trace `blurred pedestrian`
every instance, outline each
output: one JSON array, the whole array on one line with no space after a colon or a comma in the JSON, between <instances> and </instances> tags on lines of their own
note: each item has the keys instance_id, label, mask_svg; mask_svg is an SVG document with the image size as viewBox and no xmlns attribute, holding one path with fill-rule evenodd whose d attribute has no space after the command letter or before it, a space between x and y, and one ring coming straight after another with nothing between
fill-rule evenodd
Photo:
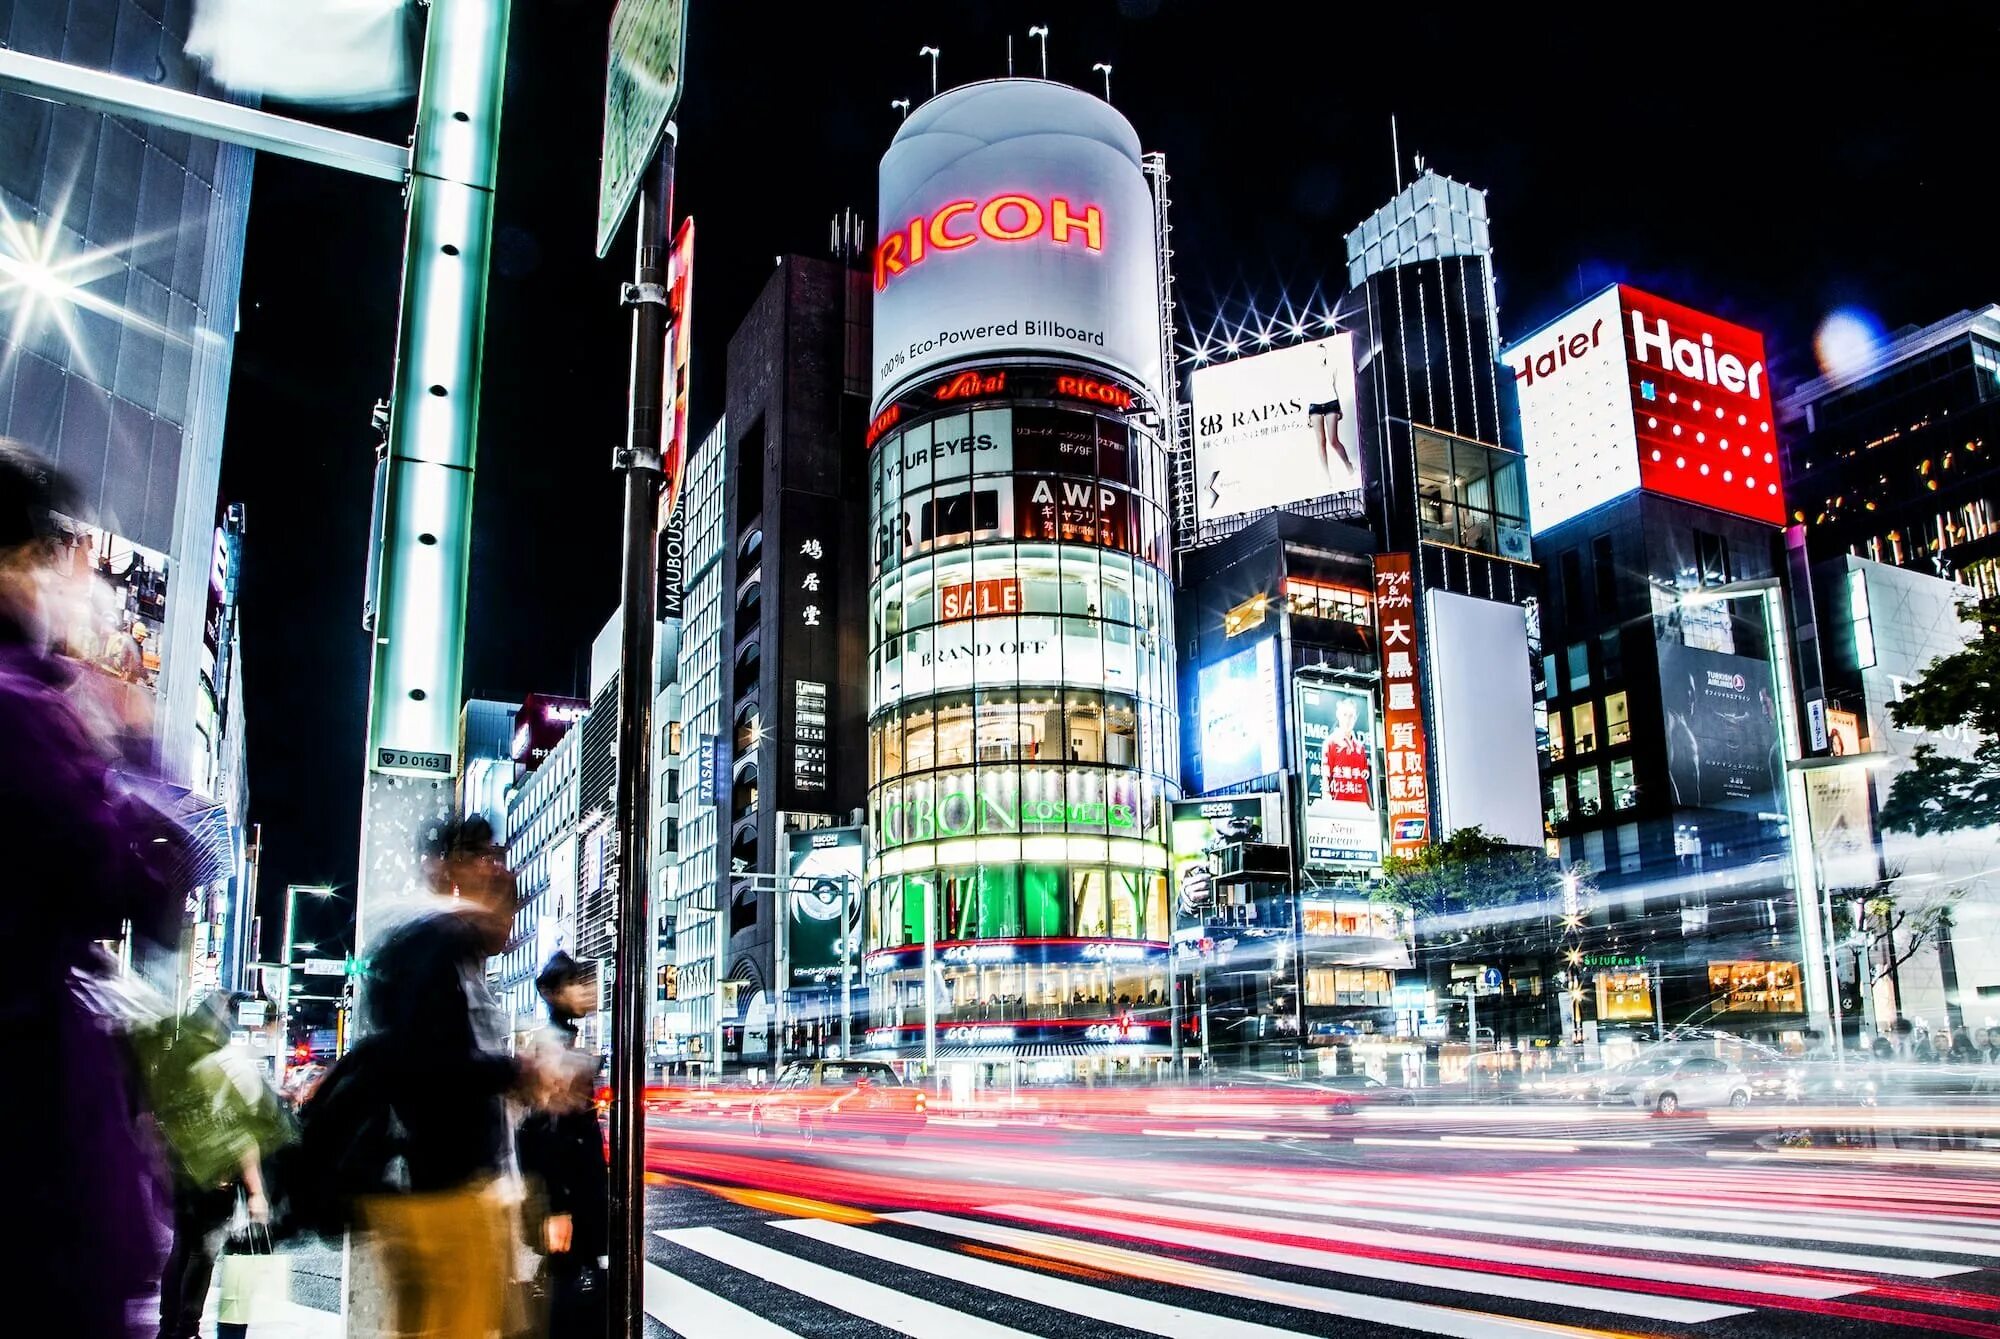
<instances>
[{"instance_id":1,"label":"blurred pedestrian","mask_svg":"<svg viewBox=\"0 0 2000 1339\"><path fill-rule=\"evenodd\" d=\"M427 884L445 900L400 925L371 955L363 999L371 1035L365 1042L374 1072L365 1088L392 1110L398 1127L394 1158L402 1184L395 1192L369 1195L355 1207L387 1275L391 1333L437 1339L489 1339L503 1331L513 1274L511 1132L506 1100L535 1070L506 1051L506 1022L486 983L485 960L505 948L516 909L515 882L486 819L475 817L443 823L432 833L421 865ZM309 1140L314 1117L309 1107L306 1118Z\"/></svg>"},{"instance_id":2,"label":"blurred pedestrian","mask_svg":"<svg viewBox=\"0 0 2000 1339\"><path fill-rule=\"evenodd\" d=\"M66 695L73 671L48 648L62 576L56 565L59 540L53 513L64 505L65 489L49 469L16 445L0 440L0 757L0 849L6 850L10 941L21 947L0 977L0 1033L7 1045L8 1093L0 1105L0 1146L12 1156L0 1254L32 1289L47 1331L93 1339L151 1332L143 1305L158 1277L165 1237L163 1172L138 1119L137 1098L114 1022L91 1005L86 980L103 972L97 941L120 939L127 923L138 938L161 946L175 941L182 901L169 876L185 845L173 823L119 787L102 748Z\"/></svg>"},{"instance_id":3,"label":"blurred pedestrian","mask_svg":"<svg viewBox=\"0 0 2000 1339\"><path fill-rule=\"evenodd\" d=\"M173 1176L173 1242L161 1280L159 1339L196 1339L223 1234L241 1201L250 1223L268 1228L270 1213L262 1173L262 1159L290 1138L290 1122L256 1062L230 1044L230 1028L238 1003L249 998L218 991L201 1000L181 1021L154 1070L156 1118L167 1142Z\"/></svg>"},{"instance_id":4,"label":"blurred pedestrian","mask_svg":"<svg viewBox=\"0 0 2000 1339\"><path fill-rule=\"evenodd\" d=\"M547 1305L548 1334L554 1339L604 1336L606 1315L602 1273L608 1253L608 1176L603 1135L594 1105L596 1064L577 1049L578 1021L596 1006L595 976L565 952L556 953L536 980L550 1023L529 1042L543 1076L517 1134L518 1160L528 1193L525 1227L530 1244L541 1259L537 1289Z\"/></svg>"}]
</instances>

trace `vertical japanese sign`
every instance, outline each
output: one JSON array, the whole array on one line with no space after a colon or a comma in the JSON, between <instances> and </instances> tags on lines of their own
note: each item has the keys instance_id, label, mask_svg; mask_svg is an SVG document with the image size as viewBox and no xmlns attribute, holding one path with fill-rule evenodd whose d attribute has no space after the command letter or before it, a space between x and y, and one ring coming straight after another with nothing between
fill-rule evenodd
<instances>
[{"instance_id":1,"label":"vertical japanese sign","mask_svg":"<svg viewBox=\"0 0 2000 1339\"><path fill-rule=\"evenodd\" d=\"M837 506L821 495L785 490L781 496L782 533L788 537L780 565L783 588L780 603L782 661L776 678L780 700L771 724L780 734L777 787L780 809L821 811L841 772L834 753L833 724L844 699L840 685L838 593L842 559Z\"/></svg>"},{"instance_id":2,"label":"vertical japanese sign","mask_svg":"<svg viewBox=\"0 0 2000 1339\"><path fill-rule=\"evenodd\" d=\"M1389 822L1389 854L1406 858L1417 854L1429 841L1430 806L1427 785L1427 751L1420 698L1420 681L1411 556L1407 553L1378 554L1374 560L1376 621L1383 687L1383 770L1386 782L1386 812Z\"/></svg>"}]
</instances>

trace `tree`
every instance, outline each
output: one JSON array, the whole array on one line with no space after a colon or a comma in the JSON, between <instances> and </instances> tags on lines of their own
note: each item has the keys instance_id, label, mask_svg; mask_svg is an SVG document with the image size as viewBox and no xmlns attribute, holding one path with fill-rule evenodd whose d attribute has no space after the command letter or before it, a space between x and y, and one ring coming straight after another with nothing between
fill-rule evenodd
<instances>
[{"instance_id":1,"label":"tree","mask_svg":"<svg viewBox=\"0 0 2000 1339\"><path fill-rule=\"evenodd\" d=\"M1976 737L1978 742L1969 757L1941 756L1930 743L1915 748L1910 767L1896 778L1880 815L1883 828L1924 836L2000 825L2000 598L1990 597L1960 606L1962 617L1975 625L1975 634L1962 650L1935 661L1889 710L1896 726L1936 733L1959 731Z\"/></svg>"},{"instance_id":2,"label":"tree","mask_svg":"<svg viewBox=\"0 0 2000 1339\"><path fill-rule=\"evenodd\" d=\"M1392 856L1384 863L1384 877L1374 894L1375 900L1404 909L1418 924L1419 937L1434 944L1481 943L1495 945L1525 933L1540 933L1564 914L1566 878L1576 907L1586 907L1594 885L1588 865L1564 866L1539 847L1516 847L1476 826L1457 830L1409 858Z\"/></svg>"}]
</instances>

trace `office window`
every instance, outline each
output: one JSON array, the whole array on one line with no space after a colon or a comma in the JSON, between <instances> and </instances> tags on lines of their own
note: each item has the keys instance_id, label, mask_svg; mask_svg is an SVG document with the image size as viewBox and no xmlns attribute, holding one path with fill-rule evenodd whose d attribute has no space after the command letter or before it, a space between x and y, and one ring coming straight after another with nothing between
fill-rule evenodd
<instances>
[{"instance_id":1,"label":"office window","mask_svg":"<svg viewBox=\"0 0 2000 1339\"><path fill-rule=\"evenodd\" d=\"M1877 651L1872 630L1872 617L1865 574L1863 570L1856 568L1847 573L1847 590L1857 663L1857 668L1871 668L1877 664Z\"/></svg>"},{"instance_id":2,"label":"office window","mask_svg":"<svg viewBox=\"0 0 2000 1339\"><path fill-rule=\"evenodd\" d=\"M1583 578L1580 559L1575 549L1568 549L1559 554L1559 565L1561 588L1566 616L1574 622L1585 613Z\"/></svg>"},{"instance_id":3,"label":"office window","mask_svg":"<svg viewBox=\"0 0 2000 1339\"><path fill-rule=\"evenodd\" d=\"M1599 610L1606 615L1614 614L1617 606L1617 578L1612 539L1610 535L1598 535L1592 539L1592 574Z\"/></svg>"},{"instance_id":4,"label":"office window","mask_svg":"<svg viewBox=\"0 0 2000 1339\"><path fill-rule=\"evenodd\" d=\"M1618 810L1627 810L1636 807L1637 793L1634 761L1629 758L1613 759L1610 768L1613 807Z\"/></svg>"},{"instance_id":5,"label":"office window","mask_svg":"<svg viewBox=\"0 0 2000 1339\"><path fill-rule=\"evenodd\" d=\"M1602 812L1602 801L1600 775L1596 767L1587 767L1576 773L1577 803L1577 812L1580 817L1592 817Z\"/></svg>"},{"instance_id":6,"label":"office window","mask_svg":"<svg viewBox=\"0 0 2000 1339\"><path fill-rule=\"evenodd\" d=\"M1629 742L1631 735L1627 694L1621 691L1607 695L1604 701L1605 713L1606 742L1608 746L1615 746Z\"/></svg>"},{"instance_id":7,"label":"office window","mask_svg":"<svg viewBox=\"0 0 2000 1339\"><path fill-rule=\"evenodd\" d=\"M1569 807L1566 783L1563 774L1555 774L1544 780L1544 792L1545 819L1548 824L1555 825L1566 822L1569 816Z\"/></svg>"},{"instance_id":8,"label":"office window","mask_svg":"<svg viewBox=\"0 0 2000 1339\"><path fill-rule=\"evenodd\" d=\"M1569 645L1567 649L1568 686L1570 691L1579 691L1589 686L1591 682L1589 668L1588 648L1587 643L1577 642Z\"/></svg>"},{"instance_id":9,"label":"office window","mask_svg":"<svg viewBox=\"0 0 2000 1339\"><path fill-rule=\"evenodd\" d=\"M1594 703L1586 702L1573 707L1571 713L1571 737L1575 751L1579 755L1595 751L1597 744Z\"/></svg>"},{"instance_id":10,"label":"office window","mask_svg":"<svg viewBox=\"0 0 2000 1339\"><path fill-rule=\"evenodd\" d=\"M1600 664L1601 676L1607 683L1622 678L1622 635L1620 629L1614 627L1600 634L1599 639Z\"/></svg>"},{"instance_id":11,"label":"office window","mask_svg":"<svg viewBox=\"0 0 2000 1339\"><path fill-rule=\"evenodd\" d=\"M1564 690L1558 671L1558 661L1554 653L1546 653L1543 658L1545 694L1551 697L1561 694Z\"/></svg>"},{"instance_id":12,"label":"office window","mask_svg":"<svg viewBox=\"0 0 2000 1339\"><path fill-rule=\"evenodd\" d=\"M1616 829L1619 852L1619 873L1634 874L1640 872L1642 861L1638 824L1625 822Z\"/></svg>"},{"instance_id":13,"label":"office window","mask_svg":"<svg viewBox=\"0 0 2000 1339\"><path fill-rule=\"evenodd\" d=\"M1697 529L1695 533L1696 552L1699 571L1700 583L1703 587L1726 584L1731 580L1727 541L1721 536Z\"/></svg>"},{"instance_id":14,"label":"office window","mask_svg":"<svg viewBox=\"0 0 2000 1339\"><path fill-rule=\"evenodd\" d=\"M1566 750L1563 720L1560 712L1550 712L1547 717L1547 729L1549 744L1549 756L1551 761L1560 762L1566 755Z\"/></svg>"}]
</instances>

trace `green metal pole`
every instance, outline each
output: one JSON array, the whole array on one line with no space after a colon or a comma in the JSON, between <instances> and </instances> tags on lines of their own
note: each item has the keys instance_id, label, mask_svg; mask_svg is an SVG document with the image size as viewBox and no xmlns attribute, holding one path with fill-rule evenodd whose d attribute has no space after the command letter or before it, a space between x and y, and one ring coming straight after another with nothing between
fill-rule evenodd
<instances>
[{"instance_id":1,"label":"green metal pole","mask_svg":"<svg viewBox=\"0 0 2000 1339\"><path fill-rule=\"evenodd\" d=\"M450 816L463 658L476 434L510 0L430 0L406 202L406 235L394 378L377 484L381 507L364 623L373 641L355 936L356 956L368 955L374 913L420 888L419 854L428 831ZM395 1326L386 1284L371 1252L346 1250L345 1333L352 1339L392 1333ZM364 982L356 980L355 1026L362 1027Z\"/></svg>"},{"instance_id":2,"label":"green metal pole","mask_svg":"<svg viewBox=\"0 0 2000 1339\"><path fill-rule=\"evenodd\" d=\"M372 913L417 885L416 859L426 830L449 815L464 653L466 592L483 339L509 13L508 0L431 0L407 195L406 242L395 369L382 462L378 576L367 610L373 646L356 942L365 955Z\"/></svg>"}]
</instances>

